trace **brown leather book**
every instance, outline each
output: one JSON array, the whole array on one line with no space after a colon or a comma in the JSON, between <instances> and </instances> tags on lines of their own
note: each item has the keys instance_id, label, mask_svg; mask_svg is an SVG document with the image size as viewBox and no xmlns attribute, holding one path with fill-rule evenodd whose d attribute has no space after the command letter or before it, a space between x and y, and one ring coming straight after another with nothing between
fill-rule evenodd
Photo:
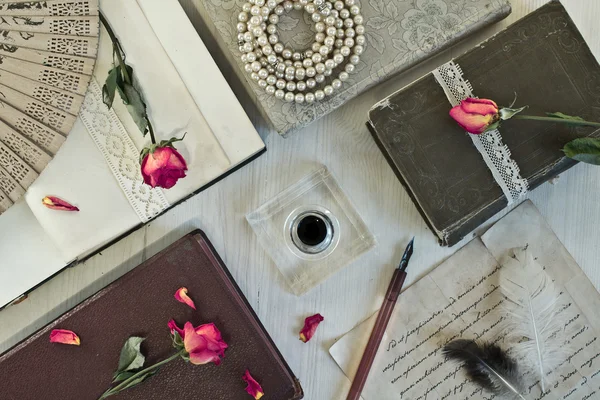
<instances>
[{"instance_id":1,"label":"brown leather book","mask_svg":"<svg viewBox=\"0 0 600 400\"><path fill-rule=\"evenodd\" d=\"M0 357L0 398L7 400L41 400L45 399L78 400L95 400L109 387L114 372L118 365L120 350L127 338L133 335L147 337L141 346L148 366L168 357L174 352L167 323L172 317L181 327L187 320L196 325L214 321L229 346L220 366L211 364L196 366L179 359L165 365L158 373L139 386L124 391L109 399L147 400L184 399L247 400L252 398L245 390L246 385L242 378L246 368L263 387L266 399L289 400L302 399L302 388L213 247L203 232L196 231L181 239L39 331ZM75 346L49 343L51 329L71 329L81 337L81 346ZM175 300L173 296L176 289L186 286L197 307L197 311Z\"/></svg>"},{"instance_id":2,"label":"brown leather book","mask_svg":"<svg viewBox=\"0 0 600 400\"><path fill-rule=\"evenodd\" d=\"M451 106L444 92L431 73L379 103L370 110L368 126L391 166L442 245L452 246L498 212L507 207L507 200L467 133L448 116ZM543 115L547 112L561 111L566 114L580 116L591 121L600 121L600 67L575 25L559 1L552 1L455 60L471 83L476 97L494 99L500 106L509 106L518 94L515 107L529 105L526 115ZM566 143L575 138L599 134L592 128L576 128L561 124L520 120L510 120L500 127L501 135L531 190L574 165L572 160L565 158L561 150Z\"/></svg>"}]
</instances>

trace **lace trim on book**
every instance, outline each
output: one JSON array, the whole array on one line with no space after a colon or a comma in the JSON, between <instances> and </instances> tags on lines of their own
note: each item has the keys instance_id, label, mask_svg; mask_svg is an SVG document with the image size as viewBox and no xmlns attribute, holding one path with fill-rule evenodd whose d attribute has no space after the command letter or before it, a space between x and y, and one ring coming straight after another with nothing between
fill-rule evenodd
<instances>
[{"instance_id":1,"label":"lace trim on book","mask_svg":"<svg viewBox=\"0 0 600 400\"><path fill-rule=\"evenodd\" d=\"M112 109L107 108L102 99L102 92L100 86L94 78L92 80L80 112L80 116L90 135L103 155L112 172L126 196L130 204L142 222L146 223L170 206L161 189L152 189L149 185L144 184L139 165L139 152L120 121Z\"/></svg>"},{"instance_id":2,"label":"lace trim on book","mask_svg":"<svg viewBox=\"0 0 600 400\"><path fill-rule=\"evenodd\" d=\"M511 151L502 141L501 133L497 129L478 135L468 134L482 156L497 183L501 188L509 203L514 203L527 194L528 190L528 181L521 177L519 165L511 158ZM459 104L463 100L469 97L474 97L472 85L463 77L462 69L455 62L451 61L432 71L434 76L443 89L450 103L453 107Z\"/></svg>"}]
</instances>

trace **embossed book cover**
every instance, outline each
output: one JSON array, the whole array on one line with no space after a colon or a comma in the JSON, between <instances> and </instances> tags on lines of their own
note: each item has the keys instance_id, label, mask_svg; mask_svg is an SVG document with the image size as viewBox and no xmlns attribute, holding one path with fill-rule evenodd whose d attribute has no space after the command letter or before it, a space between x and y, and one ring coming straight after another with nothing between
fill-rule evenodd
<instances>
[{"instance_id":1,"label":"embossed book cover","mask_svg":"<svg viewBox=\"0 0 600 400\"><path fill-rule=\"evenodd\" d=\"M362 92L396 74L406 70L439 52L481 28L505 18L511 11L509 0L385 0L339 1L329 0L280 2L282 7L287 3L321 5L316 7L331 6L337 10L350 4L360 6L360 18L352 24L357 36L365 36L364 51L347 79L334 93L314 102L287 102L269 93L243 69L246 64L242 61L237 26L247 0L206 0L194 2L207 11L201 14L209 17L208 24L214 24L217 42L223 48L229 62L236 66L237 73L250 89L263 114L278 133L285 136L304 127L331 112ZM316 40L317 28L309 13L298 9L285 10L276 19L274 31L286 48L305 53ZM292 90L293 93L306 95L329 84L343 68L334 68L333 74L313 89L309 86L305 91Z\"/></svg>"},{"instance_id":2,"label":"embossed book cover","mask_svg":"<svg viewBox=\"0 0 600 400\"><path fill-rule=\"evenodd\" d=\"M370 111L368 125L385 156L426 220L443 245L452 246L485 221L507 206L508 201L469 135L449 117L450 104L444 90L432 73L376 104ZM482 44L454 60L472 86L473 95L482 98L493 99L500 105L509 106L518 93L517 104L529 106L526 114L543 115L547 111L561 111L567 114L580 116L590 121L600 121L600 66L560 1L554 1L542 7ZM575 164L573 160L566 158L560 149L573 138L599 134L591 128L571 127L561 124L521 120L507 122L500 127L501 136L531 190Z\"/></svg>"}]
</instances>

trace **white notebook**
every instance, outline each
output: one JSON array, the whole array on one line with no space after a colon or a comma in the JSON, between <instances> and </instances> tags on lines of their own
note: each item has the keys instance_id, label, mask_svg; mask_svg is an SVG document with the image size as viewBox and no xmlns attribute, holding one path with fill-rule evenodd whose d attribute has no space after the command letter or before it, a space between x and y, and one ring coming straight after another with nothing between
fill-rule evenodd
<instances>
[{"instance_id":1,"label":"white notebook","mask_svg":"<svg viewBox=\"0 0 600 400\"><path fill-rule=\"evenodd\" d=\"M112 113L102 107L100 89L112 64L111 44L106 31L102 30L97 64L92 82L78 120L60 151L31 187L23 200L0 217L0 308L76 260L88 255L145 222L261 152L265 146L177 0L100 0L100 7L121 42L148 107L150 117L159 141L186 133L185 141L175 144L189 164L188 176L170 190L150 190L135 175L139 169L137 158L141 149L150 143L149 137L143 138L117 94ZM42 207L41 199L48 194L62 198L81 208L77 213L60 212Z\"/></svg>"}]
</instances>

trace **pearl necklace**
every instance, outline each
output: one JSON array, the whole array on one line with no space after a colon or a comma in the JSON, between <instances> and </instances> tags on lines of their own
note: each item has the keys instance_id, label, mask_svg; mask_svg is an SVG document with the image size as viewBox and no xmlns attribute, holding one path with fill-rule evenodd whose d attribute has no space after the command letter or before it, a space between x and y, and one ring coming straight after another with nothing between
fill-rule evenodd
<instances>
[{"instance_id":1,"label":"pearl necklace","mask_svg":"<svg viewBox=\"0 0 600 400\"><path fill-rule=\"evenodd\" d=\"M269 94L287 102L308 103L321 100L339 90L358 64L366 42L364 34L364 19L355 0L247 0L237 18L238 44L245 70L255 82ZM315 25L315 41L308 50L301 52L287 48L280 42L277 27L280 16L294 9L307 11ZM326 78L332 75L335 69L343 64L347 57L348 61L341 70L336 78L327 83ZM324 89L316 89L317 85L325 83Z\"/></svg>"}]
</instances>

